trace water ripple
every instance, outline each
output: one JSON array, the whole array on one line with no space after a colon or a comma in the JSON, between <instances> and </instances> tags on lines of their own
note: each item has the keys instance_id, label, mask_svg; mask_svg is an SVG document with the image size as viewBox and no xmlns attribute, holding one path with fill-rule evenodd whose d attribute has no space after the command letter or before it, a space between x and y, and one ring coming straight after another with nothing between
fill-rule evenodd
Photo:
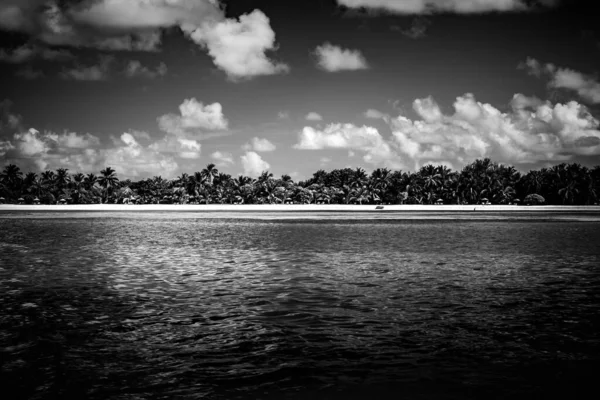
<instances>
[{"instance_id":1,"label":"water ripple","mask_svg":"<svg viewBox=\"0 0 600 400\"><path fill-rule=\"evenodd\" d=\"M171 220L150 214L133 218L47 219L0 220L0 348L3 388L21 398L155 399L366 398L477 398L560 393L574 386L583 390L594 382L590 373L599 367L600 263L600 225L580 222L458 221L274 221L185 218Z\"/></svg>"}]
</instances>

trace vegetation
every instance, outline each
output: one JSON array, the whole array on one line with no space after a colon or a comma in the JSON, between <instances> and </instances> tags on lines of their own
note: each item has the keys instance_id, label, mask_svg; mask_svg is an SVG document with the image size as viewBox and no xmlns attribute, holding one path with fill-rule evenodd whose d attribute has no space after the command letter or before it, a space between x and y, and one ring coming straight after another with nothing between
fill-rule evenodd
<instances>
[{"instance_id":1,"label":"vegetation","mask_svg":"<svg viewBox=\"0 0 600 400\"><path fill-rule=\"evenodd\" d=\"M600 191L600 166L589 169L578 164L562 164L529 172L523 175L514 168L483 159L476 161L457 172L442 166L426 165L416 172L410 173L380 168L368 175L363 169L338 169L327 172L319 169L308 181L294 182L288 174L276 179L271 172L265 171L256 180L246 176L233 177L219 172L213 163L193 175L184 174L173 180L166 180L159 176L134 182L129 180L120 181L112 168L108 167L100 172L99 176L79 173L71 174L64 168L39 174L31 172L25 174L15 165L7 165L0 175L0 195L6 203L46 204L67 203L80 204L103 203L125 203L148 204L166 203L233 204L275 204L279 203L316 204L514 204L520 202L524 204L585 205L598 204Z\"/></svg>"}]
</instances>

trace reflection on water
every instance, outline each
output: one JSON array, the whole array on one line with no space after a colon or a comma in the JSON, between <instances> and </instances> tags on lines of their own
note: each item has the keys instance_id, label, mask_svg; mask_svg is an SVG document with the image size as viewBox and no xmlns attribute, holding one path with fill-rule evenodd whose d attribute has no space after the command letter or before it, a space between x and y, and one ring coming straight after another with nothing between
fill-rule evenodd
<instances>
[{"instance_id":1,"label":"reflection on water","mask_svg":"<svg viewBox=\"0 0 600 400\"><path fill-rule=\"evenodd\" d=\"M210 219L148 214L127 218L122 214L106 214L101 218L49 219L0 219L0 348L3 390L28 398L145 399L149 398L268 399L393 398L505 398L517 395L563 395L573 398L592 387L592 376L599 366L600 258L600 224L582 222L398 220L379 221Z\"/></svg>"}]
</instances>

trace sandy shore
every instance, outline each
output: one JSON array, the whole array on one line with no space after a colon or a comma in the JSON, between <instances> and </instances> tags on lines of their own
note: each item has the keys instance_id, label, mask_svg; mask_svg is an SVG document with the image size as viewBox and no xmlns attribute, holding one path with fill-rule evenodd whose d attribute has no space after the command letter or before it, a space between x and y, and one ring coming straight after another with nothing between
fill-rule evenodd
<instances>
[{"instance_id":1,"label":"sandy shore","mask_svg":"<svg viewBox=\"0 0 600 400\"><path fill-rule=\"evenodd\" d=\"M70 211L89 212L97 211L114 212L139 212L158 211L195 212L260 212L264 211L273 212L401 212L470 212L474 211L485 212L525 212L600 213L600 206L536 206L480 205L384 205L382 210L373 205L283 205L279 204L269 205L237 205L221 204L199 205L134 205L112 204L93 204L91 205L0 205L0 212L23 211L31 212L38 211L47 212L51 211L62 212Z\"/></svg>"}]
</instances>

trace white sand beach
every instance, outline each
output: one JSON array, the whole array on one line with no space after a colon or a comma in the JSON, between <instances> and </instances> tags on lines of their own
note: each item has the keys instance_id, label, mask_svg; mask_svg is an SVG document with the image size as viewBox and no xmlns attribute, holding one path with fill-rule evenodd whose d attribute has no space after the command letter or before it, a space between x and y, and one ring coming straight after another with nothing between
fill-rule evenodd
<instances>
[{"instance_id":1,"label":"white sand beach","mask_svg":"<svg viewBox=\"0 0 600 400\"><path fill-rule=\"evenodd\" d=\"M338 204L326 205L285 205L281 204L249 205L213 204L206 205L174 204L130 205L118 204L59 205L10 205L0 205L0 212L21 211L33 212L38 211L49 212L53 211L60 212L72 211L83 212L104 211L111 212L142 212L157 211L164 212L168 211L185 212L264 212L391 212L468 212L472 211L483 212L530 212L593 213L600 212L600 206L550 206L496 205L385 205L381 206L371 205L342 205Z\"/></svg>"}]
</instances>

